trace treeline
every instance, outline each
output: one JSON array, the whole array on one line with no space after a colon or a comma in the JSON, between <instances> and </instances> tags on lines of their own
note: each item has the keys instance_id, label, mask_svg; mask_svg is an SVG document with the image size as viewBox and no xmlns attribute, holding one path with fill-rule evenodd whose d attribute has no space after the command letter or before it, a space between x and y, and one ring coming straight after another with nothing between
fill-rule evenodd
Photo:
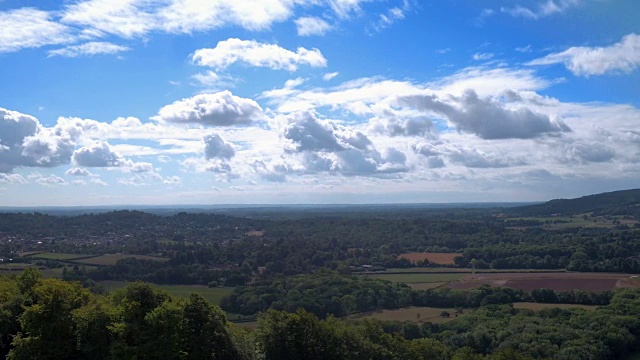
<instances>
[{"instance_id":1,"label":"treeline","mask_svg":"<svg viewBox=\"0 0 640 360\"><path fill-rule=\"evenodd\" d=\"M281 278L244 287L238 287L227 297L222 300L221 307L228 312L246 315L251 315L271 309L295 312L298 308L302 308L322 318L330 314L338 317L357 312L361 312L376 309L390 309L412 305L414 292L407 284L396 283L363 277L347 276L324 272L313 274Z\"/></svg>"},{"instance_id":2,"label":"treeline","mask_svg":"<svg viewBox=\"0 0 640 360\"><path fill-rule=\"evenodd\" d=\"M339 317L349 314L380 309L392 309L409 306L420 306L450 308L456 307L475 308L487 305L526 302L597 305L607 305L612 297L612 292L604 292L592 293L579 290L565 291L556 291L549 289L537 289L530 292L505 287L495 288L484 285L472 290L459 290L444 288L424 290L414 290L405 284L397 283L360 276L345 276L328 272L321 272L310 275L302 275L261 282L250 286L238 287L227 297L222 300L221 306L225 311L245 315L251 315L271 309L293 312L300 307L322 318L331 315Z\"/></svg>"},{"instance_id":3,"label":"treeline","mask_svg":"<svg viewBox=\"0 0 640 360\"><path fill-rule=\"evenodd\" d=\"M383 323L376 321L345 321L330 317L324 320L302 309L292 313L270 310L260 315L256 330L246 330L229 323L224 312L196 295L183 299L176 299L144 283L135 283L108 296L94 295L76 283L52 279L43 279L37 271L29 269L16 278L0 277L0 356L13 360L22 359L168 359L263 359L270 360L291 359L418 360L422 359L489 360L568 359L620 359L637 349L640 336L640 289L617 291L610 304L592 311L552 309L538 312L514 309L511 305L487 305L444 324L420 323Z\"/></svg>"},{"instance_id":4,"label":"treeline","mask_svg":"<svg viewBox=\"0 0 640 360\"><path fill-rule=\"evenodd\" d=\"M405 218L397 216L403 212L347 214L336 216L302 217L244 218L213 214L193 214L181 213L171 216L161 216L129 211L71 217L57 217L39 214L0 214L0 235L17 236L23 239L1 242L0 257L16 259L15 252L29 250L98 254L124 252L132 254L162 255L168 258L168 262L162 264L131 260L89 274L95 280L141 280L167 284L207 284L214 281L220 284L243 284L254 280L312 273L324 268L338 270L365 265L384 267L407 267L417 265L398 259L398 255L407 252L460 252L464 254L451 266L502 269L563 269L581 271L640 273L640 228L570 228L555 230L531 229L523 231L508 228L502 219L493 216L490 210L451 213L443 210L439 213L413 211ZM423 266L441 266L427 263Z\"/></svg>"}]
</instances>

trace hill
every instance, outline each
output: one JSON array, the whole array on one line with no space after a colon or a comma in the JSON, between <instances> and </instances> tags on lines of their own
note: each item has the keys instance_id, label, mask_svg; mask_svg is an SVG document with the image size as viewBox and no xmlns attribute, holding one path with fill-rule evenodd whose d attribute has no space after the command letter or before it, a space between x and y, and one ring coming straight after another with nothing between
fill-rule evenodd
<instances>
[{"instance_id":1,"label":"hill","mask_svg":"<svg viewBox=\"0 0 640 360\"><path fill-rule=\"evenodd\" d=\"M591 212L595 215L626 215L636 217L640 217L640 189L632 189L598 194L586 196L574 199L556 199L540 204L511 208L506 210L507 213L514 216L549 216L557 214L565 216L582 214Z\"/></svg>"}]
</instances>

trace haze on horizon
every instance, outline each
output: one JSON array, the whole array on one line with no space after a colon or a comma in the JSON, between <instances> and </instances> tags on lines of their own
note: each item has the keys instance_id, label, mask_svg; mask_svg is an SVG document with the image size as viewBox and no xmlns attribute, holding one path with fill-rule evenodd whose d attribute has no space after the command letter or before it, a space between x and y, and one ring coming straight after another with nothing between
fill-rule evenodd
<instances>
[{"instance_id":1,"label":"haze on horizon","mask_svg":"<svg viewBox=\"0 0 640 360\"><path fill-rule=\"evenodd\" d=\"M250 7L239 1L143 0L16 1L0 1L0 150L0 206L36 206L409 203L522 202L574 197L635 187L640 183L640 43L639 2L632 0L500 0L491 2L394 0L254 1Z\"/></svg>"}]
</instances>

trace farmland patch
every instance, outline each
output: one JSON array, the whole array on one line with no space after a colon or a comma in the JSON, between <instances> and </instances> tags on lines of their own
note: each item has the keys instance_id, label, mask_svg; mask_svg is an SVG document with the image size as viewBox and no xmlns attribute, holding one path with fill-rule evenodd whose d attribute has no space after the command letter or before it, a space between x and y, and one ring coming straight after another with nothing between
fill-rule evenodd
<instances>
[{"instance_id":1,"label":"farmland patch","mask_svg":"<svg viewBox=\"0 0 640 360\"><path fill-rule=\"evenodd\" d=\"M449 265L454 264L455 257L462 256L462 253L444 253L422 252L413 252L409 253L405 253L398 256L399 259L406 259L413 263L426 260L431 263L445 265Z\"/></svg>"}]
</instances>

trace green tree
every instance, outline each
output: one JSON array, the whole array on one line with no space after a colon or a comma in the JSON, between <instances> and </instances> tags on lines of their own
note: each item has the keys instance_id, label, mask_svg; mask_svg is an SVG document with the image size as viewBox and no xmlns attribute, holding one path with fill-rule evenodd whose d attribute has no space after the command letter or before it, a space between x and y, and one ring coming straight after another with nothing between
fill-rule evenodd
<instances>
[{"instance_id":1,"label":"green tree","mask_svg":"<svg viewBox=\"0 0 640 360\"><path fill-rule=\"evenodd\" d=\"M75 337L75 331L72 312L86 304L89 300L90 294L77 283L71 283L56 279L47 279L39 281L32 290L34 304L28 307L20 317L20 322L23 333L19 333L12 342L13 348L8 355L8 359L63 359L72 358L77 355Z\"/></svg>"}]
</instances>

